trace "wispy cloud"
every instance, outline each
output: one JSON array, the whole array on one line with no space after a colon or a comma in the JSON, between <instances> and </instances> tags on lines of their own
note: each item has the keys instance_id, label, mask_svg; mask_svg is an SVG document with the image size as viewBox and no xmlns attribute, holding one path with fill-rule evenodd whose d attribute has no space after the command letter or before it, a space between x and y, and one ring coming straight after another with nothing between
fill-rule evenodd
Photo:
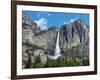
<instances>
[{"instance_id":1,"label":"wispy cloud","mask_svg":"<svg viewBox=\"0 0 100 80\"><path fill-rule=\"evenodd\" d=\"M77 20L78 19L80 18L76 17L76 18L69 19L71 20L68 22L73 22Z\"/></svg>"},{"instance_id":2,"label":"wispy cloud","mask_svg":"<svg viewBox=\"0 0 100 80\"><path fill-rule=\"evenodd\" d=\"M71 23L77 20L78 19L79 19L77 16L76 18L72 18L68 21L63 23L64 24L62 25Z\"/></svg>"},{"instance_id":3,"label":"wispy cloud","mask_svg":"<svg viewBox=\"0 0 100 80\"><path fill-rule=\"evenodd\" d=\"M38 17L42 16L40 15L39 13Z\"/></svg>"},{"instance_id":4,"label":"wispy cloud","mask_svg":"<svg viewBox=\"0 0 100 80\"><path fill-rule=\"evenodd\" d=\"M63 25L67 23L65 22L64 22Z\"/></svg>"},{"instance_id":5,"label":"wispy cloud","mask_svg":"<svg viewBox=\"0 0 100 80\"><path fill-rule=\"evenodd\" d=\"M70 22L74 22L76 19L71 19Z\"/></svg>"},{"instance_id":6,"label":"wispy cloud","mask_svg":"<svg viewBox=\"0 0 100 80\"><path fill-rule=\"evenodd\" d=\"M47 16L48 16L52 15L48 13Z\"/></svg>"},{"instance_id":7,"label":"wispy cloud","mask_svg":"<svg viewBox=\"0 0 100 80\"><path fill-rule=\"evenodd\" d=\"M37 14L39 18L40 16L49 17L51 14L49 12L38 12Z\"/></svg>"},{"instance_id":8,"label":"wispy cloud","mask_svg":"<svg viewBox=\"0 0 100 80\"><path fill-rule=\"evenodd\" d=\"M35 21L37 24L41 29L42 30L46 30L47 28L47 19L45 18L40 18L40 19Z\"/></svg>"}]
</instances>

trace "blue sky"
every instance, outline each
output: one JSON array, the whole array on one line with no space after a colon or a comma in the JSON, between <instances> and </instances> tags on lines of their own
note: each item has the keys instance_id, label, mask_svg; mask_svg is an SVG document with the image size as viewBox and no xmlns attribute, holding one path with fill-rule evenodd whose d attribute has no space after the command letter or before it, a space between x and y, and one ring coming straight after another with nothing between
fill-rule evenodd
<instances>
[{"instance_id":1,"label":"blue sky","mask_svg":"<svg viewBox=\"0 0 100 80\"><path fill-rule=\"evenodd\" d=\"M76 20L77 19L82 19L86 25L89 25L89 14L75 13L70 13L56 12L44 12L40 11L42 12L38 11L24 11L22 12L26 14L25 15L29 17L32 21L37 23L38 25L38 27L39 25L41 29L47 29L52 26L55 26L59 28L60 27L64 24L67 24Z\"/></svg>"}]
</instances>

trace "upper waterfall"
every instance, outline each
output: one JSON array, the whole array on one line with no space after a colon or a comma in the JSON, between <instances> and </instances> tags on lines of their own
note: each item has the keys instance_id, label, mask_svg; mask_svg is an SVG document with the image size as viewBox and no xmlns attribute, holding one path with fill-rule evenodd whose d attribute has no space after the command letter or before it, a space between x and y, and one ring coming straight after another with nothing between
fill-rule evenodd
<instances>
[{"instance_id":1,"label":"upper waterfall","mask_svg":"<svg viewBox=\"0 0 100 80\"><path fill-rule=\"evenodd\" d=\"M55 51L55 54L58 58L60 55L60 51L59 40L59 31L57 37L57 38Z\"/></svg>"}]
</instances>

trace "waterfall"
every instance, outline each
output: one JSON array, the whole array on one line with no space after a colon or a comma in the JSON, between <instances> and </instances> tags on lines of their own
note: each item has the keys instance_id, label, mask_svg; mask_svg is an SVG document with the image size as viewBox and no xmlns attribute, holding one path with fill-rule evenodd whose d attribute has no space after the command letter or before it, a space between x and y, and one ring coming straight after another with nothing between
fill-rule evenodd
<instances>
[{"instance_id":1,"label":"waterfall","mask_svg":"<svg viewBox=\"0 0 100 80\"><path fill-rule=\"evenodd\" d=\"M55 54L58 58L60 55L60 51L59 40L59 31L57 37L57 38L55 51Z\"/></svg>"},{"instance_id":2,"label":"waterfall","mask_svg":"<svg viewBox=\"0 0 100 80\"><path fill-rule=\"evenodd\" d=\"M56 59L60 56L61 56L60 52L59 39L59 32L58 30L57 37L55 50L55 55L51 56L51 55L48 56L49 58L57 60Z\"/></svg>"}]
</instances>

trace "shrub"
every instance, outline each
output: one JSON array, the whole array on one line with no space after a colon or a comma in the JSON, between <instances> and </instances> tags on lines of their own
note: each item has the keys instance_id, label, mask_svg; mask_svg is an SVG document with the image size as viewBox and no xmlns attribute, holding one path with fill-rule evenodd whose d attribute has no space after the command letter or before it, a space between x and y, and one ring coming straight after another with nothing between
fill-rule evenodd
<instances>
[{"instance_id":1,"label":"shrub","mask_svg":"<svg viewBox=\"0 0 100 80\"><path fill-rule=\"evenodd\" d=\"M82 59L82 62L83 66L88 65L89 65L89 59L86 57Z\"/></svg>"},{"instance_id":2,"label":"shrub","mask_svg":"<svg viewBox=\"0 0 100 80\"><path fill-rule=\"evenodd\" d=\"M45 66L43 65L45 64L41 63L41 59L40 56L36 56L35 61L33 67L34 68L43 68Z\"/></svg>"},{"instance_id":3,"label":"shrub","mask_svg":"<svg viewBox=\"0 0 100 80\"><path fill-rule=\"evenodd\" d=\"M45 67L53 67L53 60L47 58L47 63L46 61Z\"/></svg>"},{"instance_id":4,"label":"shrub","mask_svg":"<svg viewBox=\"0 0 100 80\"><path fill-rule=\"evenodd\" d=\"M67 59L67 63L66 66L81 66L82 64L81 65L81 60L79 58L75 57L70 57Z\"/></svg>"},{"instance_id":5,"label":"shrub","mask_svg":"<svg viewBox=\"0 0 100 80\"><path fill-rule=\"evenodd\" d=\"M25 68L32 68L33 66L33 64L31 60L31 56L29 54L28 60L25 65Z\"/></svg>"},{"instance_id":6,"label":"shrub","mask_svg":"<svg viewBox=\"0 0 100 80\"><path fill-rule=\"evenodd\" d=\"M62 67L66 66L66 60L64 58L60 58L60 56L57 60L57 67Z\"/></svg>"}]
</instances>

